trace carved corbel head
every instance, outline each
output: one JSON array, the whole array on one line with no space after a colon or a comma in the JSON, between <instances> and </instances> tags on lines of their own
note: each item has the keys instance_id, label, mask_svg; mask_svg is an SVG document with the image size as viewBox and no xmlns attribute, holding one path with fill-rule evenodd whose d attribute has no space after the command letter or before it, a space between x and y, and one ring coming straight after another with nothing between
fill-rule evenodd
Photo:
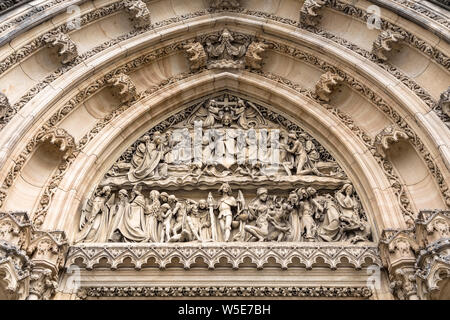
<instances>
[{"instance_id":1,"label":"carved corbel head","mask_svg":"<svg viewBox=\"0 0 450 320\"><path fill-rule=\"evenodd\" d=\"M398 42L404 39L404 37L401 33L391 30L385 30L380 33L377 38L374 42L372 46L372 53L379 59L383 61L387 61L386 53L392 50L393 44Z\"/></svg>"},{"instance_id":2,"label":"carved corbel head","mask_svg":"<svg viewBox=\"0 0 450 320\"><path fill-rule=\"evenodd\" d=\"M378 153L381 157L386 158L386 154L385 151L389 149L391 145L398 142L402 139L407 141L409 138L408 134L404 131L393 125L389 125L376 135L374 142Z\"/></svg>"},{"instance_id":3,"label":"carved corbel head","mask_svg":"<svg viewBox=\"0 0 450 320\"><path fill-rule=\"evenodd\" d=\"M329 102L329 98L331 94L337 85L342 81L343 81L343 78L337 74L336 74L329 71L323 74L322 74L320 78L317 82L315 86L315 92L318 97L322 100L328 102Z\"/></svg>"},{"instance_id":4,"label":"carved corbel head","mask_svg":"<svg viewBox=\"0 0 450 320\"><path fill-rule=\"evenodd\" d=\"M246 53L245 58L245 60L247 67L257 70L260 70L262 67L263 54L269 46L266 43L253 41L249 46Z\"/></svg>"},{"instance_id":5,"label":"carved corbel head","mask_svg":"<svg viewBox=\"0 0 450 320\"><path fill-rule=\"evenodd\" d=\"M78 52L76 44L72 41L68 35L58 30L55 30L43 35L42 40L49 47L56 47L58 50L58 55L62 57L62 64L66 64L70 63L78 57Z\"/></svg>"},{"instance_id":6,"label":"carved corbel head","mask_svg":"<svg viewBox=\"0 0 450 320\"><path fill-rule=\"evenodd\" d=\"M118 74L113 76L107 80L107 84L113 89L113 94L119 97L121 103L127 104L136 101L139 97L136 86L132 80L129 76L123 73Z\"/></svg>"},{"instance_id":7,"label":"carved corbel head","mask_svg":"<svg viewBox=\"0 0 450 320\"><path fill-rule=\"evenodd\" d=\"M130 19L133 23L135 28L145 28L151 26L151 21L150 12L145 2L141 0L124 0L123 2L126 10L130 15Z\"/></svg>"},{"instance_id":8,"label":"carved corbel head","mask_svg":"<svg viewBox=\"0 0 450 320\"><path fill-rule=\"evenodd\" d=\"M325 1L323 0L304 0L302 7L300 11L300 23L306 25L315 26L319 24L321 16L319 12L321 8L325 5Z\"/></svg>"},{"instance_id":9,"label":"carved corbel head","mask_svg":"<svg viewBox=\"0 0 450 320\"><path fill-rule=\"evenodd\" d=\"M58 146L60 151L65 153L64 154L63 158L66 159L75 151L76 147L75 141L73 137L64 129L55 127L44 126L43 130L37 135L37 140L41 142L48 142L51 144Z\"/></svg>"}]
</instances>

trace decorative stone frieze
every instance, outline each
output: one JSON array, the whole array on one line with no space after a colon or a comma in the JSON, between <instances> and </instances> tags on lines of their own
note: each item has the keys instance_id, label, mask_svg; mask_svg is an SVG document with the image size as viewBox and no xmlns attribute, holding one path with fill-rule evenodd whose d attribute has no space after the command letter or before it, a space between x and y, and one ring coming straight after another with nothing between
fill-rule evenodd
<instances>
[{"instance_id":1,"label":"decorative stone frieze","mask_svg":"<svg viewBox=\"0 0 450 320\"><path fill-rule=\"evenodd\" d=\"M263 269L271 258L283 269L289 269L291 263L296 260L307 269L314 269L317 263L328 266L332 270L339 269L342 262L346 269L349 265L358 270L364 266L373 265L382 266L378 255L378 251L375 245L349 245L274 243L269 245L262 243L191 243L177 244L158 243L136 244L132 245L126 244L80 244L70 247L66 261L66 268L75 265L87 270L94 270L101 260L107 264L111 270L117 270L125 259L131 259L130 262L136 270L144 269L150 258L160 269L165 269L175 257L184 269L189 269L200 257L209 269L215 269L224 259L233 269L237 269L248 259L258 269Z\"/></svg>"},{"instance_id":2,"label":"decorative stone frieze","mask_svg":"<svg viewBox=\"0 0 450 320\"><path fill-rule=\"evenodd\" d=\"M113 89L115 95L120 99L121 103L129 104L139 98L138 97L137 89L134 83L130 77L125 74L121 73L111 77L111 78L107 80L107 84Z\"/></svg>"},{"instance_id":3,"label":"decorative stone frieze","mask_svg":"<svg viewBox=\"0 0 450 320\"><path fill-rule=\"evenodd\" d=\"M62 59L62 64L69 64L78 57L78 51L76 45L70 38L68 35L58 30L56 30L46 34L42 37L42 41L49 47L56 47L58 50L58 54Z\"/></svg>"},{"instance_id":4,"label":"decorative stone frieze","mask_svg":"<svg viewBox=\"0 0 450 320\"><path fill-rule=\"evenodd\" d=\"M402 230L384 230L380 242L380 252L382 261L388 271L393 293L397 298L405 300L422 299L441 299L445 297L449 297L448 293L442 290L450 281L450 243L449 232L450 212L446 210L425 210L420 212L413 228Z\"/></svg>"},{"instance_id":5,"label":"decorative stone frieze","mask_svg":"<svg viewBox=\"0 0 450 320\"><path fill-rule=\"evenodd\" d=\"M26 212L0 212L0 274L5 274L2 280L0 276L0 285L5 282L7 285L8 299L28 299L32 300L41 299L50 299L53 295L57 286L58 276L60 269L64 264L67 250L67 240L64 232L60 231L37 231L31 222Z\"/></svg>"},{"instance_id":6,"label":"decorative stone frieze","mask_svg":"<svg viewBox=\"0 0 450 320\"><path fill-rule=\"evenodd\" d=\"M329 97L337 85L344 80L341 76L335 73L329 71L323 74L322 74L320 78L317 82L315 86L315 92L318 97L322 100L327 102L330 100Z\"/></svg>"},{"instance_id":7,"label":"decorative stone frieze","mask_svg":"<svg viewBox=\"0 0 450 320\"><path fill-rule=\"evenodd\" d=\"M266 286L262 287L258 286L245 287L241 286L196 286L190 287L186 286L154 287L83 287L76 293L79 299L103 298L122 297L120 298L130 297L134 298L139 297L231 297L283 297L288 298L292 297L317 298L352 298L369 299L373 294L372 289L367 287L326 287L320 286L316 287L274 286Z\"/></svg>"},{"instance_id":8,"label":"decorative stone frieze","mask_svg":"<svg viewBox=\"0 0 450 320\"><path fill-rule=\"evenodd\" d=\"M392 50L392 45L404 39L404 36L400 33L395 31L389 30L385 30L380 33L375 41L374 41L372 49L372 53L376 55L379 60L387 61L386 53Z\"/></svg>"},{"instance_id":9,"label":"decorative stone frieze","mask_svg":"<svg viewBox=\"0 0 450 320\"><path fill-rule=\"evenodd\" d=\"M386 150L388 150L392 144L399 142L401 140L408 140L409 138L408 134L394 125L389 125L376 135L374 142L378 153L384 158L386 158Z\"/></svg>"},{"instance_id":10,"label":"decorative stone frieze","mask_svg":"<svg viewBox=\"0 0 450 320\"><path fill-rule=\"evenodd\" d=\"M130 15L130 18L136 28L145 28L151 25L151 21L150 12L145 2L141 0L123 0L124 6L126 10Z\"/></svg>"},{"instance_id":11,"label":"decorative stone frieze","mask_svg":"<svg viewBox=\"0 0 450 320\"><path fill-rule=\"evenodd\" d=\"M326 4L326 0L304 0L302 7L300 11L300 24L315 26L319 24L321 16L319 10Z\"/></svg>"}]
</instances>

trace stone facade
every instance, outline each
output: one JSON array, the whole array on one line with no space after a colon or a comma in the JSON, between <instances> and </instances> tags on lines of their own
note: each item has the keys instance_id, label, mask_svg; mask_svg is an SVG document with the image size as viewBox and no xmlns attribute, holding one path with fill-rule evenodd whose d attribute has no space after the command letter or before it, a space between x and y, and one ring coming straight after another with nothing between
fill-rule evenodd
<instances>
[{"instance_id":1,"label":"stone facade","mask_svg":"<svg viewBox=\"0 0 450 320\"><path fill-rule=\"evenodd\" d=\"M449 15L443 8L415 0L369 1L301 0L261 1L145 0L72 1L70 11L62 0L46 0L30 7L20 1L7 1L0 10L0 299L68 299L212 297L256 297L362 299L449 299L450 114L449 99L450 74Z\"/></svg>"}]
</instances>

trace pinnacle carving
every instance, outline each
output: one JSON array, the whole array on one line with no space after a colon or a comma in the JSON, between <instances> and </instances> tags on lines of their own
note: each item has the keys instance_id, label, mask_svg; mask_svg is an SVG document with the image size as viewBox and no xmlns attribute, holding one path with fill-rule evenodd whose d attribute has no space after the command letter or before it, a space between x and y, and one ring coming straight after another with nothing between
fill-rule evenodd
<instances>
[{"instance_id":1,"label":"pinnacle carving","mask_svg":"<svg viewBox=\"0 0 450 320\"><path fill-rule=\"evenodd\" d=\"M143 28L147 27L151 25L151 21L150 12L146 4L141 0L123 0L124 6L129 14L130 14L130 18L133 23L135 28Z\"/></svg>"},{"instance_id":2,"label":"pinnacle carving","mask_svg":"<svg viewBox=\"0 0 450 320\"><path fill-rule=\"evenodd\" d=\"M386 150L388 150L392 144L394 144L402 140L408 140L409 138L408 134L394 125L390 125L385 128L375 136L375 145L379 154L384 158L386 158Z\"/></svg>"},{"instance_id":3,"label":"pinnacle carving","mask_svg":"<svg viewBox=\"0 0 450 320\"><path fill-rule=\"evenodd\" d=\"M372 53L376 55L379 60L387 61L386 53L392 50L392 45L404 39L404 36L400 33L395 31L389 30L385 30L380 33L375 41L374 41L372 49Z\"/></svg>"},{"instance_id":4,"label":"pinnacle carving","mask_svg":"<svg viewBox=\"0 0 450 320\"><path fill-rule=\"evenodd\" d=\"M32 224L28 216L25 212L0 212L0 262L0 269L3 273L10 299L50 299L53 295L57 286L59 269L63 266L68 247L65 233L61 231L38 231Z\"/></svg>"},{"instance_id":5,"label":"pinnacle carving","mask_svg":"<svg viewBox=\"0 0 450 320\"><path fill-rule=\"evenodd\" d=\"M305 0L302 7L300 11L300 23L307 25L315 26L319 24L320 20L321 17L319 12L321 8L327 3L323 0Z\"/></svg>"},{"instance_id":6,"label":"pinnacle carving","mask_svg":"<svg viewBox=\"0 0 450 320\"><path fill-rule=\"evenodd\" d=\"M125 74L121 73L114 76L108 80L107 79L107 84L114 90L114 94L118 96L121 102L127 104L133 102L138 99L139 95L138 95L136 86L130 77Z\"/></svg>"},{"instance_id":7,"label":"pinnacle carving","mask_svg":"<svg viewBox=\"0 0 450 320\"><path fill-rule=\"evenodd\" d=\"M68 35L61 32L61 31L56 30L43 35L42 41L49 47L54 47L58 48L58 55L62 57L62 64L66 64L70 63L78 57L78 52L76 44L72 41Z\"/></svg>"},{"instance_id":8,"label":"pinnacle carving","mask_svg":"<svg viewBox=\"0 0 450 320\"><path fill-rule=\"evenodd\" d=\"M330 100L329 98L331 94L335 88L339 83L343 81L343 78L337 74L333 73L329 71L324 74L323 73L315 86L315 92L318 97L322 100L327 102Z\"/></svg>"},{"instance_id":9,"label":"pinnacle carving","mask_svg":"<svg viewBox=\"0 0 450 320\"><path fill-rule=\"evenodd\" d=\"M439 294L446 294L441 290L450 277L450 241L449 236L450 212L446 210L423 210L419 214L412 228L395 230L391 229L384 230L380 242L380 254L384 264L387 268L391 284L390 287L393 293L398 299L408 300L423 299L439 299Z\"/></svg>"}]
</instances>

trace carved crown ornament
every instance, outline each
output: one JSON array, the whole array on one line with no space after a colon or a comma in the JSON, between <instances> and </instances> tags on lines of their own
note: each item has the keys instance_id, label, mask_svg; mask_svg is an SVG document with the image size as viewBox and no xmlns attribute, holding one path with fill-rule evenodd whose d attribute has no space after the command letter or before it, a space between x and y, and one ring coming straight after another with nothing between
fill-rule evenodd
<instances>
[{"instance_id":1,"label":"carved crown ornament","mask_svg":"<svg viewBox=\"0 0 450 320\"><path fill-rule=\"evenodd\" d=\"M263 54L269 46L262 42L258 42L254 37L240 33L230 31L226 28L221 31L216 33L198 37L196 40L188 42L184 47L192 72L204 67L211 69L242 69L246 67L258 70L262 68Z\"/></svg>"},{"instance_id":2,"label":"carved crown ornament","mask_svg":"<svg viewBox=\"0 0 450 320\"><path fill-rule=\"evenodd\" d=\"M424 210L420 212L413 228L400 230L384 230L380 242L380 253L382 261L388 271L391 284L391 289L395 296L400 299L440 299L447 294L442 290L450 281L450 240L449 236L450 212L446 210Z\"/></svg>"},{"instance_id":3,"label":"carved crown ornament","mask_svg":"<svg viewBox=\"0 0 450 320\"><path fill-rule=\"evenodd\" d=\"M60 231L40 231L36 229L25 212L0 212L0 269L3 282L7 284L6 292L8 293L7 299L49 299L54 295L59 275L60 268L63 267L68 246L67 240L64 232Z\"/></svg>"}]
</instances>

